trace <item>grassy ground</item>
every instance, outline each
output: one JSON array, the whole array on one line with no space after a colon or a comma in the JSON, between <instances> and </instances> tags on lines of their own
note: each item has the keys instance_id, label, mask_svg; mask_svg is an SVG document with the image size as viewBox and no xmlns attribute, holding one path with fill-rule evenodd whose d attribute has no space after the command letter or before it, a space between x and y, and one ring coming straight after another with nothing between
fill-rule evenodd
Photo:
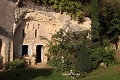
<instances>
[{"instance_id":1,"label":"grassy ground","mask_svg":"<svg viewBox=\"0 0 120 80\"><path fill-rule=\"evenodd\" d=\"M60 74L54 71L46 69L24 69L20 70L16 70L10 71L0 72L0 80L73 80L71 78L64 76L63 76Z\"/></svg>"},{"instance_id":2,"label":"grassy ground","mask_svg":"<svg viewBox=\"0 0 120 80\"><path fill-rule=\"evenodd\" d=\"M22 70L18 70L8 71L0 72L0 80L74 80L68 77L64 76L63 76L60 74L52 70L44 69L20 69ZM120 66L116 65L114 66L112 66L106 69L103 69L94 71L91 73L86 77L82 79L77 79L80 80L120 80Z\"/></svg>"},{"instance_id":3,"label":"grassy ground","mask_svg":"<svg viewBox=\"0 0 120 80\"><path fill-rule=\"evenodd\" d=\"M90 74L89 75L89 76L81 80L120 80L120 66L116 65L114 66L112 66L106 69L103 69L94 71Z\"/></svg>"}]
</instances>

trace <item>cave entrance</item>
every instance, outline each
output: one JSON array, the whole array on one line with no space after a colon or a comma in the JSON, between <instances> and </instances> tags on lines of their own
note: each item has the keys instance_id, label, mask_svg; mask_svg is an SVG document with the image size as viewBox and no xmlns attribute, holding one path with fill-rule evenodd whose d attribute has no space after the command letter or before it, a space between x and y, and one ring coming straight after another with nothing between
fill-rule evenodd
<instances>
[{"instance_id":1,"label":"cave entrance","mask_svg":"<svg viewBox=\"0 0 120 80\"><path fill-rule=\"evenodd\" d=\"M28 55L28 45L23 45L22 48L22 56L27 55Z\"/></svg>"},{"instance_id":2,"label":"cave entrance","mask_svg":"<svg viewBox=\"0 0 120 80\"><path fill-rule=\"evenodd\" d=\"M38 63L42 62L43 52L42 48L43 50L43 45L37 45L36 48L36 62Z\"/></svg>"}]
</instances>

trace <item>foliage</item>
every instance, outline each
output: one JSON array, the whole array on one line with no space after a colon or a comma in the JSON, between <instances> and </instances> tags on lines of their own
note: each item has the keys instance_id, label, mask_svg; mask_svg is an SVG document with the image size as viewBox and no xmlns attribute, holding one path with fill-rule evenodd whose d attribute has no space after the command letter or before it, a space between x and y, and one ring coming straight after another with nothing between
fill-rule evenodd
<instances>
[{"instance_id":1,"label":"foliage","mask_svg":"<svg viewBox=\"0 0 120 80\"><path fill-rule=\"evenodd\" d=\"M99 32L100 34L99 29L99 24L100 26L99 19L99 14L98 10L99 12L98 5L98 0L91 0L91 15L92 25L91 29L92 31L91 35L92 33L91 37L94 42L96 42L100 40L100 37Z\"/></svg>"},{"instance_id":2,"label":"foliage","mask_svg":"<svg viewBox=\"0 0 120 80\"><path fill-rule=\"evenodd\" d=\"M4 64L5 69L18 69L26 67L25 66L25 62L22 60L19 59L12 61L9 63Z\"/></svg>"},{"instance_id":3,"label":"foliage","mask_svg":"<svg viewBox=\"0 0 120 80\"><path fill-rule=\"evenodd\" d=\"M81 47L81 49L79 53L78 54L77 61L77 65L76 66L78 71L87 72L88 72L92 71L93 67L92 66L92 60L89 59L91 59L90 56L88 47L90 46L87 47L86 43L85 45L85 41Z\"/></svg>"},{"instance_id":4,"label":"foliage","mask_svg":"<svg viewBox=\"0 0 120 80\"><path fill-rule=\"evenodd\" d=\"M99 4L99 9L100 9L99 13L100 23L100 33L103 39L107 39L106 38L110 40L110 42L116 44L116 50L117 48L117 42L119 41L120 29L120 4L119 0L113 0L115 1L111 0L101 0Z\"/></svg>"},{"instance_id":5,"label":"foliage","mask_svg":"<svg viewBox=\"0 0 120 80\"><path fill-rule=\"evenodd\" d=\"M57 31L57 34L53 35L52 38L53 43L49 45L49 53L50 57L49 62L50 65L58 67L56 69L59 71L66 71L72 69L72 70L76 69L76 65L77 67L82 67L84 66L85 68L85 64L87 64L87 62L89 58L88 57L87 55L88 51L87 53L82 51L83 48L82 48L84 41L86 41L85 44L90 44L88 43L89 39L87 39L88 31L79 32L79 31L74 32L68 31L70 32L66 32L62 30L61 29L58 33ZM87 59L83 58L85 59L79 59L81 60L77 59L81 57L79 56L84 57L86 56ZM81 62L80 66L75 64L80 63ZM82 63L84 61L82 60L86 61L86 63ZM85 70L80 70L83 71L87 71ZM87 66L85 69L88 68ZM87 46L89 45L85 45Z\"/></svg>"},{"instance_id":6,"label":"foliage","mask_svg":"<svg viewBox=\"0 0 120 80\"><path fill-rule=\"evenodd\" d=\"M49 43L49 64L56 67L57 71L67 71L71 69L74 70L76 70L84 72L88 72L92 70L93 69L99 68L97 67L99 66L101 62L106 62L104 63L109 64L115 61L114 57L115 51L114 49L110 48L108 44L109 44L107 40L104 40L103 42L103 46L101 47L100 43L102 42L93 42L89 39L87 37L88 33L87 31L83 31L79 32L80 31L74 32L70 32L72 31L66 32L62 30L60 30L56 35L55 33L52 37L52 41L50 45Z\"/></svg>"},{"instance_id":7,"label":"foliage","mask_svg":"<svg viewBox=\"0 0 120 80\"><path fill-rule=\"evenodd\" d=\"M92 26L91 31L92 29L91 37L94 42L99 41L101 41L101 48L103 45L103 40L104 40L108 39L109 41L109 43L114 43L116 46L116 50L118 47L117 42L119 41L120 29L120 8L119 10L120 6L119 7L120 3L119 0L113 0L115 1L111 0L91 0L91 12Z\"/></svg>"},{"instance_id":8,"label":"foliage","mask_svg":"<svg viewBox=\"0 0 120 80\"><path fill-rule=\"evenodd\" d=\"M83 16L89 16L90 14L90 7L89 3L90 5L90 0L34 0L36 1L32 0L35 2L40 5L44 5L50 7L51 7L57 12L61 12L61 13L65 12L69 14L72 18L73 20L77 20L79 22L83 21Z\"/></svg>"},{"instance_id":9,"label":"foliage","mask_svg":"<svg viewBox=\"0 0 120 80\"><path fill-rule=\"evenodd\" d=\"M94 69L99 67L100 63L104 62L105 63L108 65L114 62L115 62L114 53L115 55L115 50L108 47L105 48L99 47L95 48L91 48L90 51L91 49L90 54L91 60L93 64L93 67Z\"/></svg>"}]
</instances>

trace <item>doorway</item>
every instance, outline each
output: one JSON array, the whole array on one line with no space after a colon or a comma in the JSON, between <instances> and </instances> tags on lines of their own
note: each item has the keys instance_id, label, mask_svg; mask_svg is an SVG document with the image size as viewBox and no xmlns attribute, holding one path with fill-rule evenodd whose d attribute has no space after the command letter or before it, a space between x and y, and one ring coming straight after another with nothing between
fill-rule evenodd
<instances>
[{"instance_id":1,"label":"doorway","mask_svg":"<svg viewBox=\"0 0 120 80\"><path fill-rule=\"evenodd\" d=\"M38 63L42 62L42 51L43 45L37 45L36 48L36 62Z\"/></svg>"},{"instance_id":2,"label":"doorway","mask_svg":"<svg viewBox=\"0 0 120 80\"><path fill-rule=\"evenodd\" d=\"M1 56L2 44L2 40L0 38L0 54Z\"/></svg>"},{"instance_id":3,"label":"doorway","mask_svg":"<svg viewBox=\"0 0 120 80\"><path fill-rule=\"evenodd\" d=\"M28 55L28 45L23 45L22 48L22 56L27 55Z\"/></svg>"}]
</instances>

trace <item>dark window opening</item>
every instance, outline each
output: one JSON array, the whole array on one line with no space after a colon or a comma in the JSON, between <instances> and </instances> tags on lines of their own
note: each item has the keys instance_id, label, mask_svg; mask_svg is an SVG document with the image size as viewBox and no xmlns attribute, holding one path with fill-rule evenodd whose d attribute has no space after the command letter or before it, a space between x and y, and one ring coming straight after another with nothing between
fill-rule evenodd
<instances>
[{"instance_id":1,"label":"dark window opening","mask_svg":"<svg viewBox=\"0 0 120 80\"><path fill-rule=\"evenodd\" d=\"M27 55L28 55L28 45L23 45L22 48L22 56Z\"/></svg>"},{"instance_id":2,"label":"dark window opening","mask_svg":"<svg viewBox=\"0 0 120 80\"><path fill-rule=\"evenodd\" d=\"M25 32L23 28L23 39L25 36Z\"/></svg>"},{"instance_id":3,"label":"dark window opening","mask_svg":"<svg viewBox=\"0 0 120 80\"><path fill-rule=\"evenodd\" d=\"M35 39L37 36L37 30L35 30Z\"/></svg>"},{"instance_id":4,"label":"dark window opening","mask_svg":"<svg viewBox=\"0 0 120 80\"><path fill-rule=\"evenodd\" d=\"M19 0L17 7L18 6L19 7L23 7L24 5L24 0Z\"/></svg>"},{"instance_id":5,"label":"dark window opening","mask_svg":"<svg viewBox=\"0 0 120 80\"><path fill-rule=\"evenodd\" d=\"M36 62L39 63L42 61L41 59L42 55L41 57L42 51L42 49L43 45L37 45L36 48Z\"/></svg>"}]
</instances>

